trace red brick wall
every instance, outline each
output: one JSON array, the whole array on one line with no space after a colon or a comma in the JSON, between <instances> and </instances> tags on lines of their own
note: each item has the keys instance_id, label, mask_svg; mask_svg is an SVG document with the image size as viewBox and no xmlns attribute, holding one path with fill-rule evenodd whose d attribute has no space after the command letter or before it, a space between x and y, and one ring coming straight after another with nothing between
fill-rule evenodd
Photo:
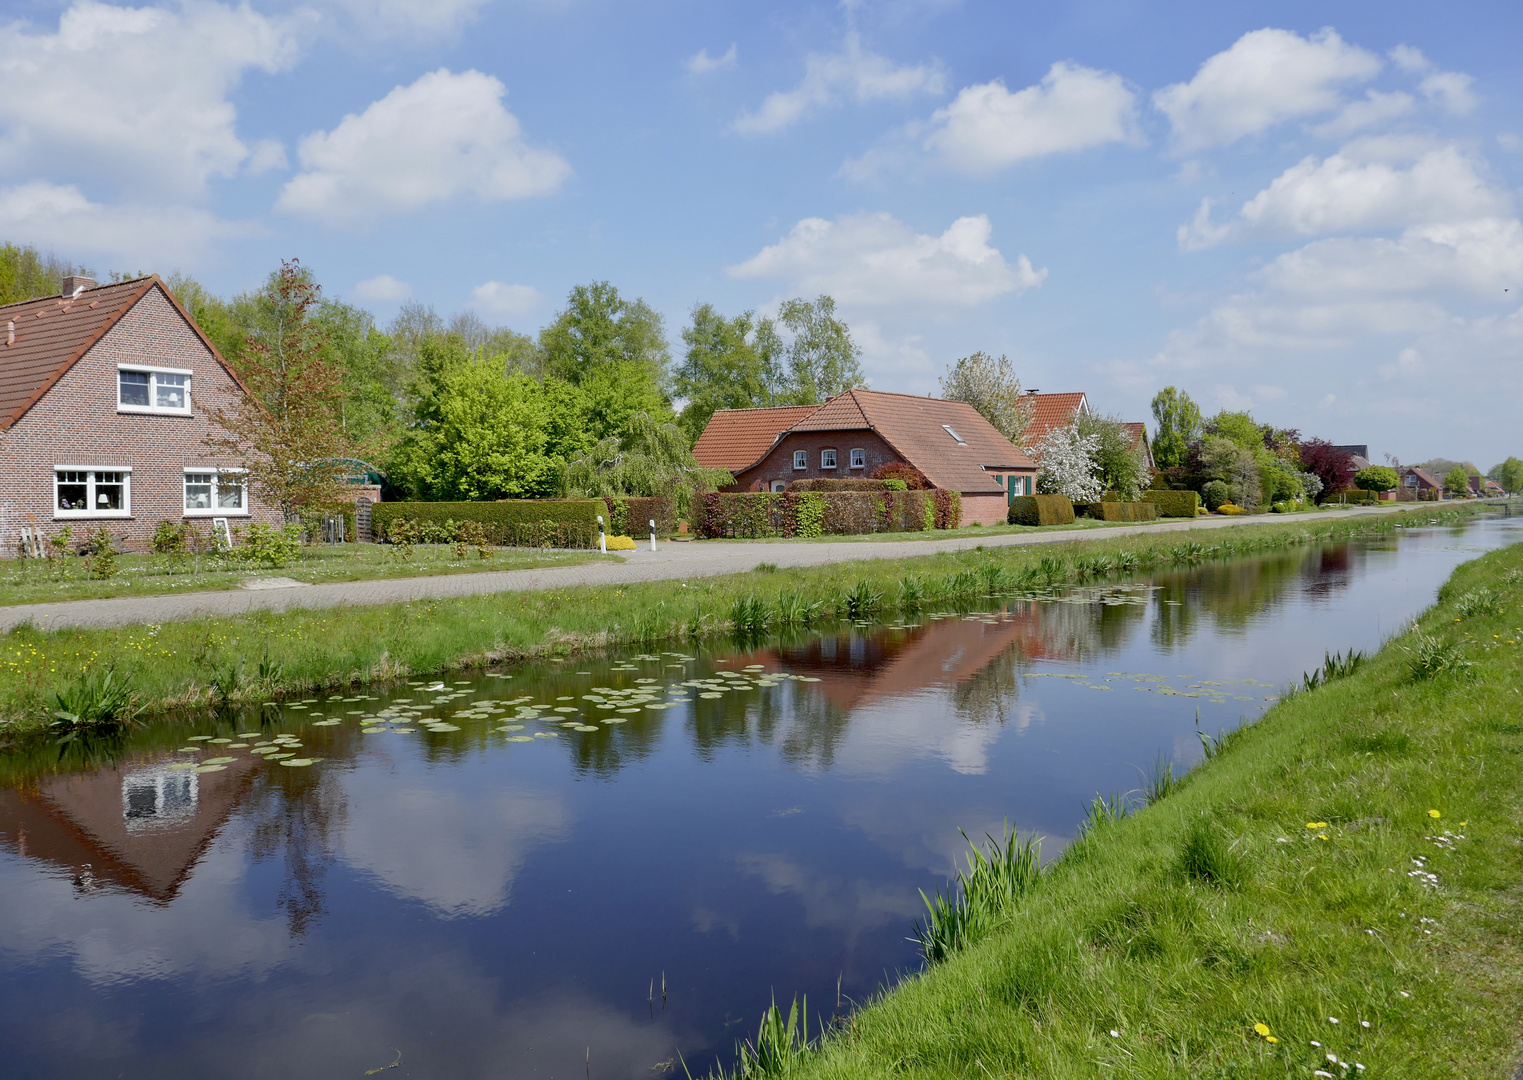
<instances>
[{"instance_id":1,"label":"red brick wall","mask_svg":"<svg viewBox=\"0 0 1523 1080\"><path fill-rule=\"evenodd\" d=\"M204 446L203 441L214 429L207 413L239 391L234 382L171 303L156 288L151 290L8 431L0 434L0 556L15 556L20 527L26 524L50 534L71 523L79 540L102 525L133 549L142 550L160 520L183 521L183 476L185 467L230 465ZM57 518L54 513L54 465L131 466L130 518ZM193 370L191 389L192 416L117 413L117 364L136 363ZM250 520L279 521L278 513L254 503L242 518L230 515L233 525Z\"/></svg>"},{"instance_id":2,"label":"red brick wall","mask_svg":"<svg viewBox=\"0 0 1523 1080\"><path fill-rule=\"evenodd\" d=\"M891 447L871 430L842 432L798 432L785 435L757 465L737 475L737 490L769 490L773 479L788 482L799 479L838 478L867 478L881 465L902 459ZM820 469L820 452L824 449L836 449L838 466L834 469ZM866 466L857 470L850 468L850 451L853 447L865 450ZM802 471L793 469L793 454L794 450L806 450L808 467Z\"/></svg>"}]
</instances>

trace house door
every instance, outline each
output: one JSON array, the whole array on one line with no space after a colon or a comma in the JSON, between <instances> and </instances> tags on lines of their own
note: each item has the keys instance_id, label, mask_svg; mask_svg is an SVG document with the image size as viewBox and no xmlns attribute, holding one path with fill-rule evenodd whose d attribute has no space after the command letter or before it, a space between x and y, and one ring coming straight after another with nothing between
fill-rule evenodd
<instances>
[{"instance_id":1,"label":"house door","mask_svg":"<svg viewBox=\"0 0 1523 1080\"><path fill-rule=\"evenodd\" d=\"M779 479L771 481L770 490L775 493L779 493L785 491L787 485L786 481Z\"/></svg>"}]
</instances>

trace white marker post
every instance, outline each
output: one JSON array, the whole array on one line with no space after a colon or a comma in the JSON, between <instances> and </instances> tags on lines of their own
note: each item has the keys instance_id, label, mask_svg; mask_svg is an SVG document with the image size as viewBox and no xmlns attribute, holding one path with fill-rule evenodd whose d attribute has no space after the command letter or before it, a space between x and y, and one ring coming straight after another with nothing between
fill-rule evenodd
<instances>
[{"instance_id":1,"label":"white marker post","mask_svg":"<svg viewBox=\"0 0 1523 1080\"><path fill-rule=\"evenodd\" d=\"M650 550L653 552L657 552L657 547L655 525L654 519L650 519L649 523L650 529L650 542L651 546Z\"/></svg>"},{"instance_id":2,"label":"white marker post","mask_svg":"<svg viewBox=\"0 0 1523 1080\"><path fill-rule=\"evenodd\" d=\"M601 553L607 554L606 534L604 527L604 520L602 516L598 514L597 519L599 530L599 541Z\"/></svg>"}]
</instances>

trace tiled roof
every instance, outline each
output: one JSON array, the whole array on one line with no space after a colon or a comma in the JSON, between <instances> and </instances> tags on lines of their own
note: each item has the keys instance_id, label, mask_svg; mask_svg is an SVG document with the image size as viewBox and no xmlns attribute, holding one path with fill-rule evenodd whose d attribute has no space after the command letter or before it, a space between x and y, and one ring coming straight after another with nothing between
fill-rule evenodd
<instances>
[{"instance_id":1,"label":"tiled roof","mask_svg":"<svg viewBox=\"0 0 1523 1080\"><path fill-rule=\"evenodd\" d=\"M778 435L817 410L819 406L786 407L731 410L722 410L714 413L693 449L695 459L706 468L722 468L734 472L753 464L770 448Z\"/></svg>"},{"instance_id":2,"label":"tiled roof","mask_svg":"<svg viewBox=\"0 0 1523 1080\"><path fill-rule=\"evenodd\" d=\"M33 405L150 290L157 286L178 310L220 363L220 354L155 274L150 276L86 289L76 297L58 295L0 306L0 358L0 430L8 429ZM9 335L7 324L14 326L14 342L6 345ZM236 383L239 378L229 370Z\"/></svg>"},{"instance_id":3,"label":"tiled roof","mask_svg":"<svg viewBox=\"0 0 1523 1080\"><path fill-rule=\"evenodd\" d=\"M1438 479L1423 468L1413 466L1405 468L1401 471L1405 474L1410 474L1414 475L1422 482L1433 488L1441 488L1442 484Z\"/></svg>"},{"instance_id":4,"label":"tiled roof","mask_svg":"<svg viewBox=\"0 0 1523 1080\"><path fill-rule=\"evenodd\" d=\"M969 404L944 399L853 389L825 404L805 422L813 430L829 409L847 422L855 413L842 399L848 397L869 426L936 487L967 492L1002 490L985 469L1032 469L1035 464ZM961 436L961 443L947 428ZM859 426L843 422L842 427Z\"/></svg>"},{"instance_id":5,"label":"tiled roof","mask_svg":"<svg viewBox=\"0 0 1523 1080\"><path fill-rule=\"evenodd\" d=\"M1032 409L1032 414L1022 438L1024 445L1029 448L1037 446L1051 430L1069 425L1082 406L1088 408L1084 392L1066 393L1032 393L1025 396Z\"/></svg>"},{"instance_id":6,"label":"tiled roof","mask_svg":"<svg viewBox=\"0 0 1523 1080\"><path fill-rule=\"evenodd\" d=\"M796 423L791 430L798 431L824 431L869 429L873 426L863 411L858 395L875 395L873 391L851 390L830 399L818 407L806 418Z\"/></svg>"}]
</instances>

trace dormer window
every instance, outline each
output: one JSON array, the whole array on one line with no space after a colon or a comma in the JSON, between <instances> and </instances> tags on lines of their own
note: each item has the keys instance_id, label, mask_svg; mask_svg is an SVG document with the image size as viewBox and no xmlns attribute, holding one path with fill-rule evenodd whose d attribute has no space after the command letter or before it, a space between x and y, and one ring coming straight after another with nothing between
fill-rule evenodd
<instances>
[{"instance_id":1,"label":"dormer window","mask_svg":"<svg viewBox=\"0 0 1523 1080\"><path fill-rule=\"evenodd\" d=\"M177 415L191 415L190 394L192 371L181 369L151 368L135 366L121 366L118 370L118 412L155 413Z\"/></svg>"},{"instance_id":2,"label":"dormer window","mask_svg":"<svg viewBox=\"0 0 1523 1080\"><path fill-rule=\"evenodd\" d=\"M961 435L957 432L949 425L943 424L942 427L959 445L966 445L966 442Z\"/></svg>"}]
</instances>

